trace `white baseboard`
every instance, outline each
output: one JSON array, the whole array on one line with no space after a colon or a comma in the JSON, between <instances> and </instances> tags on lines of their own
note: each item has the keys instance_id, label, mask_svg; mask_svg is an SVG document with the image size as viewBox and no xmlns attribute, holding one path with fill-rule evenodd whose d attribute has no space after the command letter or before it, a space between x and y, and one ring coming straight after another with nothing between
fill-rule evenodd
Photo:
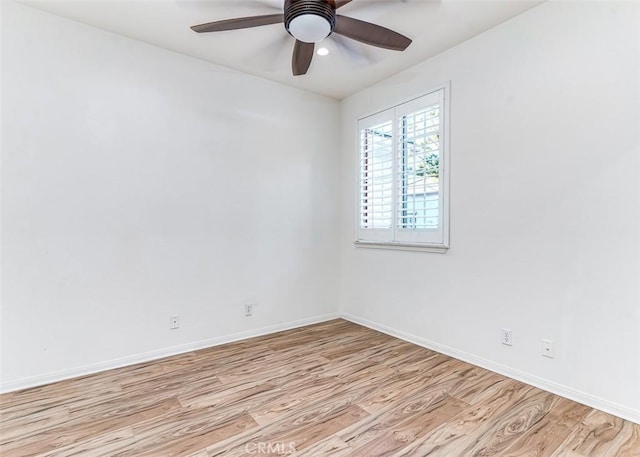
<instances>
[{"instance_id":1,"label":"white baseboard","mask_svg":"<svg viewBox=\"0 0 640 457\"><path fill-rule=\"evenodd\" d=\"M577 390L494 362L472 354L439 344L430 340L388 327L388 326L343 312L340 316L346 320L435 351L503 375L577 402L606 412L635 423L640 424L640 411L635 410Z\"/></svg>"},{"instance_id":2,"label":"white baseboard","mask_svg":"<svg viewBox=\"0 0 640 457\"><path fill-rule=\"evenodd\" d=\"M314 317L260 328L214 338L202 340L129 356L112 360L101 362L31 377L23 378L0 385L0 393L4 393L47 384L59 381L140 363L159 359L191 351L215 346L263 335L291 329L339 318L338 312Z\"/></svg>"}]
</instances>

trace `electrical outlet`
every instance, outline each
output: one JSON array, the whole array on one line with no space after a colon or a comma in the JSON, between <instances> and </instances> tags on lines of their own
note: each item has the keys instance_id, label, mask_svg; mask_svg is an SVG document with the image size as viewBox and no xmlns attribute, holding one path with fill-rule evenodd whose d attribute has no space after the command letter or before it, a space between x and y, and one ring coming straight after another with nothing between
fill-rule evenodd
<instances>
[{"instance_id":1,"label":"electrical outlet","mask_svg":"<svg viewBox=\"0 0 640 457\"><path fill-rule=\"evenodd\" d=\"M179 317L178 315L173 315L175 316L170 316L170 329L173 330L180 328Z\"/></svg>"},{"instance_id":2,"label":"electrical outlet","mask_svg":"<svg viewBox=\"0 0 640 457\"><path fill-rule=\"evenodd\" d=\"M553 358L554 358L554 343L552 340L544 339L542 341L542 355L546 357Z\"/></svg>"},{"instance_id":3,"label":"electrical outlet","mask_svg":"<svg viewBox=\"0 0 640 457\"><path fill-rule=\"evenodd\" d=\"M501 331L501 343L505 345L511 346L513 343L512 334L512 330L503 328Z\"/></svg>"},{"instance_id":4,"label":"electrical outlet","mask_svg":"<svg viewBox=\"0 0 640 457\"><path fill-rule=\"evenodd\" d=\"M245 315L247 317L252 316L253 308L253 304L246 304L244 305Z\"/></svg>"}]
</instances>

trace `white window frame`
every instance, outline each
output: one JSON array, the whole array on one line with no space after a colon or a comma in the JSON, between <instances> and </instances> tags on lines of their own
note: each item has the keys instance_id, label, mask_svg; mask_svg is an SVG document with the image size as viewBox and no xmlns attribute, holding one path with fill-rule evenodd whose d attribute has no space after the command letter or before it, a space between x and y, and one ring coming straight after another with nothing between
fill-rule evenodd
<instances>
[{"instance_id":1,"label":"white window frame","mask_svg":"<svg viewBox=\"0 0 640 457\"><path fill-rule=\"evenodd\" d=\"M394 106L363 117L357 120L356 127L356 238L355 245L360 247L405 250L414 250L443 253L449 249L450 175L450 83L448 82ZM400 151L399 142L398 121L402 116L420 109L420 104L424 102L428 105L436 99L439 98L440 114L439 209L439 229L404 229L398 226L398 167ZM392 119L393 131L393 159L392 186L393 190L392 207L392 225L390 229L374 229L361 227L361 147L360 140L361 130L372 125L376 125L388 118Z\"/></svg>"}]
</instances>

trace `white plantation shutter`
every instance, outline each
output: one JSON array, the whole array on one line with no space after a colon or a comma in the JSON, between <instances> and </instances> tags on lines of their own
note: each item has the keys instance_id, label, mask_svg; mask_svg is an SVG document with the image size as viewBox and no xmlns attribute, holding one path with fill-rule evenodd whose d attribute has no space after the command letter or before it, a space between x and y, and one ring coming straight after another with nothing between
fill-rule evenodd
<instances>
[{"instance_id":1,"label":"white plantation shutter","mask_svg":"<svg viewBox=\"0 0 640 457\"><path fill-rule=\"evenodd\" d=\"M440 90L404 104L396 108L395 118L398 126L396 186L397 190L396 232L394 239L398 241L441 243L443 226L442 221L442 201L443 195L440 191L441 158L442 154L441 130L443 110L444 91Z\"/></svg>"},{"instance_id":2,"label":"white plantation shutter","mask_svg":"<svg viewBox=\"0 0 640 457\"><path fill-rule=\"evenodd\" d=\"M394 156L393 152L394 144L393 111L389 110L362 120L359 124L359 142L360 154L359 167L360 171L359 208L359 228L367 239L384 241L391 236L393 221L393 177L394 169L393 164Z\"/></svg>"},{"instance_id":3,"label":"white plantation shutter","mask_svg":"<svg viewBox=\"0 0 640 457\"><path fill-rule=\"evenodd\" d=\"M404 245L422 245L448 247L448 162L445 130L446 112L445 95L448 85L428 94L372 116L362 119L358 123L359 140L358 153L359 167L358 210L358 241Z\"/></svg>"}]
</instances>

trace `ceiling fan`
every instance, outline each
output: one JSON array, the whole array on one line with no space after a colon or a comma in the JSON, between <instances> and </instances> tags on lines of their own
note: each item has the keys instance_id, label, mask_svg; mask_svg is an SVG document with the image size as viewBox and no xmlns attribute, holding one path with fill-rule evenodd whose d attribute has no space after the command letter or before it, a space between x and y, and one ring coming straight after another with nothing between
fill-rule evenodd
<instances>
[{"instance_id":1,"label":"ceiling fan","mask_svg":"<svg viewBox=\"0 0 640 457\"><path fill-rule=\"evenodd\" d=\"M296 39L293 51L292 62L292 71L294 76L307 74L314 53L315 43L319 42L333 33L370 45L391 50L404 51L413 41L407 37L387 28L361 20L341 15L335 13L337 9L351 2L353 0L285 0L282 13L228 19L192 26L191 29L199 33L233 30L282 23L289 34Z\"/></svg>"}]
</instances>

